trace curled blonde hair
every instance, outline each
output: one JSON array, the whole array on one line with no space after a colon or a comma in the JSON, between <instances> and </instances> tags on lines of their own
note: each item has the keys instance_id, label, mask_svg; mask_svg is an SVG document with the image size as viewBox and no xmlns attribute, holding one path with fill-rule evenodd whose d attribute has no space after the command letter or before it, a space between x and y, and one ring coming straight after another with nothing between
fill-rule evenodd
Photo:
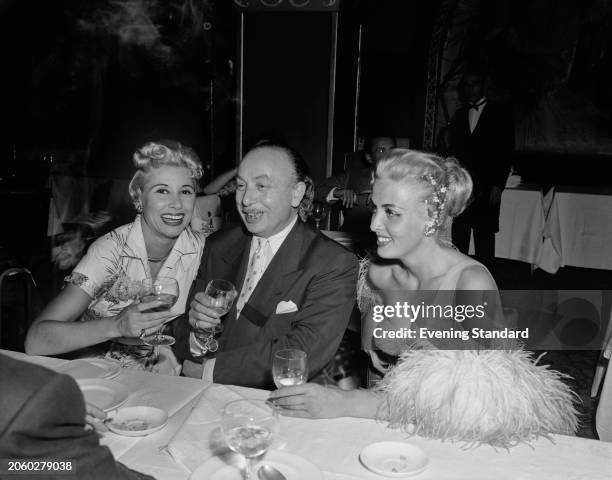
<instances>
[{"instance_id":1,"label":"curled blonde hair","mask_svg":"<svg viewBox=\"0 0 612 480\"><path fill-rule=\"evenodd\" d=\"M190 176L194 179L194 186L203 174L203 169L198 156L193 149L175 141L169 140L164 140L156 142L148 142L136 151L133 155L133 162L136 170L129 184L129 193L137 209L140 201L140 197L147 173L151 171L151 169L163 166L174 166L187 168L190 172Z\"/></svg>"},{"instance_id":2,"label":"curled blonde hair","mask_svg":"<svg viewBox=\"0 0 612 480\"><path fill-rule=\"evenodd\" d=\"M463 212L467 205L471 196L473 185L471 177L466 169L462 168L458 160L453 157L444 158L431 153L401 148L394 148L377 165L375 179L383 179L387 178L392 180L416 183L426 189L425 200L428 206L429 217L432 221L431 227L437 232L446 230L454 218Z\"/></svg>"}]
</instances>

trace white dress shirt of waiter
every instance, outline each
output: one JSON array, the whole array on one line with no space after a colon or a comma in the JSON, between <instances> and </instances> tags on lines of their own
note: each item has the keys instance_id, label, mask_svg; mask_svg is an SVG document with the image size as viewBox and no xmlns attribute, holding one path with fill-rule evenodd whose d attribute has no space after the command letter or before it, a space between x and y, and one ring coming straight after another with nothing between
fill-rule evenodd
<instances>
[{"instance_id":1,"label":"white dress shirt of waiter","mask_svg":"<svg viewBox=\"0 0 612 480\"><path fill-rule=\"evenodd\" d=\"M245 275L236 286L240 293L236 301L236 309L229 312L226 322L249 321L239 313L246 304L266 270L289 236L295 238L296 228L309 228L296 223L302 223L297 217L305 215L303 205L312 201L312 185L309 177L303 182L299 177L295 162L284 147L273 145L262 145L248 152L240 164L237 179L236 204L245 228L251 234L249 255ZM220 323L218 312L208 306L208 300L202 292L197 292L191 304L188 320L192 327L206 328ZM334 256L339 262L338 272L344 264L349 265L348 271L337 274L342 278L345 273L347 280L346 303L342 293L334 302L339 306L349 302L353 297L356 278L356 257L346 262L342 255L354 257L335 244L325 247L334 249ZM204 359L203 366L188 359L184 361L183 374L211 381L216 378L215 372L216 358ZM313 335L326 343L334 343L341 338L328 338L335 335L324 330ZM189 336L190 354L197 356L200 347L192 332ZM344 320L341 313L336 311L337 318L324 320L340 324L348 322L350 307ZM296 320L294 328L317 329L314 325ZM311 347L316 351L321 346L311 345L291 345L297 348L307 349ZM296 298L296 309L304 307ZM324 301L319 298L317 304L324 305ZM305 305L309 303L307 291ZM311 283L318 284L315 277ZM274 343L275 339L267 339Z\"/></svg>"}]
</instances>

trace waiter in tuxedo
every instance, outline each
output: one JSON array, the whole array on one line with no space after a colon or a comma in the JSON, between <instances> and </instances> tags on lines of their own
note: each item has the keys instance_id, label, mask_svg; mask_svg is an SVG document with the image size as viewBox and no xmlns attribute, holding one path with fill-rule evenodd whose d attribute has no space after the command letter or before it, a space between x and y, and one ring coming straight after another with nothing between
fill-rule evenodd
<instances>
[{"instance_id":1,"label":"waiter in tuxedo","mask_svg":"<svg viewBox=\"0 0 612 480\"><path fill-rule=\"evenodd\" d=\"M275 351L287 348L297 348L308 353L310 377L315 376L334 356L342 338L354 306L357 275L357 260L354 255L305 223L313 194L313 186L305 163L299 154L289 147L266 143L250 150L240 164L237 176L236 204L243 224L222 230L208 237L199 272L191 292L189 321L176 322L175 329L176 342L175 353L184 360L183 374L219 383L265 388L272 387L272 361ZM230 312L222 320L202 293L211 279L224 279L233 282L239 293ZM190 326L204 328L222 322L225 327L219 341L219 349L213 358L197 359L202 347L190 330Z\"/></svg>"},{"instance_id":2,"label":"waiter in tuxedo","mask_svg":"<svg viewBox=\"0 0 612 480\"><path fill-rule=\"evenodd\" d=\"M462 165L469 171L474 184L472 202L465 211L454 220L452 228L453 243L464 253L468 254L471 230L473 230L475 246L475 255L477 260L489 267L493 265L495 253L495 234L499 229L499 216L502 190L505 186L511 165L511 158L514 148L514 125L512 113L501 105L485 97L484 76L478 72L467 72L460 83L460 90L467 105L458 110L451 121L450 134L449 153L458 158Z\"/></svg>"}]
</instances>

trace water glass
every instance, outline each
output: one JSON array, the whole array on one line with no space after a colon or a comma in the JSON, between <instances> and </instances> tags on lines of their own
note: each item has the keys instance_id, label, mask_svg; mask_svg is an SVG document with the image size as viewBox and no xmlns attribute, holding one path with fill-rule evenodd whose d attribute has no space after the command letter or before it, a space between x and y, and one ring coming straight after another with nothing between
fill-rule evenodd
<instances>
[{"instance_id":1,"label":"water glass","mask_svg":"<svg viewBox=\"0 0 612 480\"><path fill-rule=\"evenodd\" d=\"M279 388L283 387L303 384L307 382L308 378L308 368L307 355L304 351L296 349L284 349L276 352L273 361L273 376L275 385Z\"/></svg>"},{"instance_id":2,"label":"water glass","mask_svg":"<svg viewBox=\"0 0 612 480\"><path fill-rule=\"evenodd\" d=\"M261 400L242 399L229 402L224 408L222 419L222 429L224 437L229 447L235 452L244 456L246 460L245 473L245 480L250 480L252 476L252 459L266 452L272 443L278 431L278 410L271 403Z\"/></svg>"}]
</instances>

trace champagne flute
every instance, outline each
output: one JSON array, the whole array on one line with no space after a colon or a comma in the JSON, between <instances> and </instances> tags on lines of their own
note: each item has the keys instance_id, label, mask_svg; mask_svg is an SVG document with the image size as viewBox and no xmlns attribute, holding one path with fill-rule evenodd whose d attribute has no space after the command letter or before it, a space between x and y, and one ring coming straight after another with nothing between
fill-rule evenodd
<instances>
[{"instance_id":1,"label":"champagne flute","mask_svg":"<svg viewBox=\"0 0 612 480\"><path fill-rule=\"evenodd\" d=\"M220 279L214 279L209 282L204 292L210 306L222 316L229 312L237 295L237 291L235 287L231 282ZM214 336L223 331L223 323L217 325L203 328L198 326L194 328L195 337L203 348L200 356L204 356L208 352L216 352L218 349L218 343Z\"/></svg>"},{"instance_id":2,"label":"champagne flute","mask_svg":"<svg viewBox=\"0 0 612 480\"><path fill-rule=\"evenodd\" d=\"M222 419L222 430L226 441L231 450L244 456L246 461L245 470L245 480L250 480L252 476L252 459L266 452L272 443L278 429L278 409L268 402L261 400L242 399L229 402L224 408Z\"/></svg>"},{"instance_id":3,"label":"champagne flute","mask_svg":"<svg viewBox=\"0 0 612 480\"><path fill-rule=\"evenodd\" d=\"M315 223L317 229L320 229L320 222L326 217L327 213L327 206L324 204L319 202L315 202L312 209L311 213L311 217L314 219Z\"/></svg>"},{"instance_id":4,"label":"champagne flute","mask_svg":"<svg viewBox=\"0 0 612 480\"><path fill-rule=\"evenodd\" d=\"M306 383L308 379L308 371L307 354L303 351L296 349L284 349L276 352L274 355L272 372L275 385L279 388L286 386L298 385Z\"/></svg>"},{"instance_id":5,"label":"champagne flute","mask_svg":"<svg viewBox=\"0 0 612 480\"><path fill-rule=\"evenodd\" d=\"M167 311L175 304L178 299L179 293L179 285L175 278L161 276L156 278L147 278L142 281L142 287L140 295L140 303L156 301L162 302L161 305L143 311L142 313ZM154 347L154 357L157 358L157 347L163 345L173 345L176 339L170 335L162 334L164 324L158 330L151 335L141 337L144 344Z\"/></svg>"}]
</instances>

